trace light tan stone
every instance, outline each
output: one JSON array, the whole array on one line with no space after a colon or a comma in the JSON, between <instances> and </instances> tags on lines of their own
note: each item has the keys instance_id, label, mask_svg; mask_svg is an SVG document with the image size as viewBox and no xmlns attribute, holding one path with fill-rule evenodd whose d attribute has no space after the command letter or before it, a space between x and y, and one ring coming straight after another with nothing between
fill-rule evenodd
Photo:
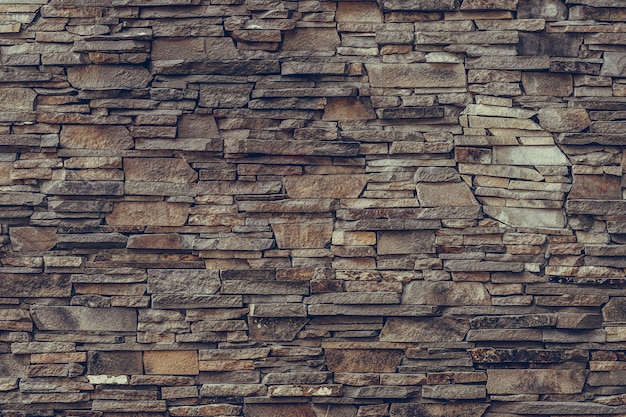
<instances>
[{"instance_id":1,"label":"light tan stone","mask_svg":"<svg viewBox=\"0 0 626 417\"><path fill-rule=\"evenodd\" d=\"M577 108L568 109L560 108L541 108L538 114L539 122L542 127L551 132L580 132L587 128L592 123L585 109Z\"/></svg>"},{"instance_id":2,"label":"light tan stone","mask_svg":"<svg viewBox=\"0 0 626 417\"><path fill-rule=\"evenodd\" d=\"M331 240L333 229L333 224L331 220L326 222L308 223L299 223L273 224L272 227L276 240L279 249L303 249L324 248Z\"/></svg>"},{"instance_id":3,"label":"light tan stone","mask_svg":"<svg viewBox=\"0 0 626 417\"><path fill-rule=\"evenodd\" d=\"M73 125L64 125L61 131L60 140L61 147L73 149L115 149L119 150L128 149L133 146L133 140L127 128L123 126Z\"/></svg>"},{"instance_id":4,"label":"light tan stone","mask_svg":"<svg viewBox=\"0 0 626 417\"><path fill-rule=\"evenodd\" d=\"M144 367L146 374L169 375L196 375L199 373L198 356L197 351L145 351L143 357Z\"/></svg>"},{"instance_id":5,"label":"light tan stone","mask_svg":"<svg viewBox=\"0 0 626 417\"><path fill-rule=\"evenodd\" d=\"M143 202L123 201L115 204L113 211L106 216L107 223L112 226L181 226L185 224L187 220L189 209L189 205L185 203L153 202Z\"/></svg>"},{"instance_id":6,"label":"light tan stone","mask_svg":"<svg viewBox=\"0 0 626 417\"><path fill-rule=\"evenodd\" d=\"M337 7L336 18L336 22L358 22L383 23L383 15L378 5L374 2L339 2Z\"/></svg>"},{"instance_id":7,"label":"light tan stone","mask_svg":"<svg viewBox=\"0 0 626 417\"><path fill-rule=\"evenodd\" d=\"M284 178L284 182L287 193L291 198L358 198L367 182L367 176L358 174L356 175L314 175L292 176Z\"/></svg>"}]
</instances>

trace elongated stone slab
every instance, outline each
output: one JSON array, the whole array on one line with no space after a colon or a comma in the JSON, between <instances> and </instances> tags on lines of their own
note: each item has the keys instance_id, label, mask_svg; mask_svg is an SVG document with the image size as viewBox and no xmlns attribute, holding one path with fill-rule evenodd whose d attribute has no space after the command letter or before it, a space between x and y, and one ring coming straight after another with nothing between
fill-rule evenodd
<instances>
[{"instance_id":1,"label":"elongated stone slab","mask_svg":"<svg viewBox=\"0 0 626 417\"><path fill-rule=\"evenodd\" d=\"M381 0L378 4L382 4L383 10L417 11L448 11L457 9L460 3L460 0L445 0L441 1L437 0Z\"/></svg>"},{"instance_id":2,"label":"elongated stone slab","mask_svg":"<svg viewBox=\"0 0 626 417\"><path fill-rule=\"evenodd\" d=\"M587 374L587 370L567 370L545 369L494 369L492 370L487 370L488 377L487 388L488 393L493 395L502 394L517 394L524 393L547 394L551 393L556 394L572 394L581 393L586 380Z\"/></svg>"},{"instance_id":3,"label":"elongated stone slab","mask_svg":"<svg viewBox=\"0 0 626 417\"><path fill-rule=\"evenodd\" d=\"M106 219L108 224L114 226L134 225L155 226L180 226L184 225L187 219L189 210L189 205L185 203L153 202L137 202L123 201L115 204L113 211L107 215Z\"/></svg>"},{"instance_id":4,"label":"elongated stone slab","mask_svg":"<svg viewBox=\"0 0 626 417\"><path fill-rule=\"evenodd\" d=\"M561 228L565 226L565 218L562 210L507 207L485 206L484 209L485 214L505 224L516 227L543 228Z\"/></svg>"},{"instance_id":5,"label":"elongated stone slab","mask_svg":"<svg viewBox=\"0 0 626 417\"><path fill-rule=\"evenodd\" d=\"M424 319L420 318L396 318L390 317L386 322L381 332L380 337L380 342L402 342L425 343L463 341L467 332L470 327L468 320L459 318L441 317Z\"/></svg>"},{"instance_id":6,"label":"elongated stone slab","mask_svg":"<svg viewBox=\"0 0 626 417\"><path fill-rule=\"evenodd\" d=\"M366 64L370 80L371 87L403 88L438 87L465 87L467 83L466 78L465 69L462 64L415 63L413 64Z\"/></svg>"},{"instance_id":7,"label":"elongated stone slab","mask_svg":"<svg viewBox=\"0 0 626 417\"><path fill-rule=\"evenodd\" d=\"M134 89L139 89L144 88L150 83L152 77L146 68L137 66L97 65L83 66L72 67L67 70L69 83L75 88L89 90Z\"/></svg>"},{"instance_id":8,"label":"elongated stone slab","mask_svg":"<svg viewBox=\"0 0 626 417\"><path fill-rule=\"evenodd\" d=\"M490 406L487 404L482 404L464 403L460 404L422 403L411 403L407 404L397 403L391 404L390 413L390 417L412 417L416 416L425 417L482 417L484 412Z\"/></svg>"},{"instance_id":9,"label":"elongated stone slab","mask_svg":"<svg viewBox=\"0 0 626 417\"><path fill-rule=\"evenodd\" d=\"M403 304L435 305L446 306L491 305L491 298L483 284L474 282L454 282L444 281L440 282L418 281L413 281L406 286L402 299Z\"/></svg>"},{"instance_id":10,"label":"elongated stone slab","mask_svg":"<svg viewBox=\"0 0 626 417\"><path fill-rule=\"evenodd\" d=\"M71 295L72 287L69 274L22 274L0 273L0 285L4 297L68 297Z\"/></svg>"},{"instance_id":11,"label":"elongated stone slab","mask_svg":"<svg viewBox=\"0 0 626 417\"><path fill-rule=\"evenodd\" d=\"M220 287L219 274L217 270L193 269L148 269L148 284L147 288L149 293L184 294L214 294Z\"/></svg>"},{"instance_id":12,"label":"elongated stone slab","mask_svg":"<svg viewBox=\"0 0 626 417\"><path fill-rule=\"evenodd\" d=\"M135 309L115 308L64 307L33 306L31 310L36 326L41 330L78 331L136 331L137 325L137 314Z\"/></svg>"},{"instance_id":13,"label":"elongated stone slab","mask_svg":"<svg viewBox=\"0 0 626 417\"><path fill-rule=\"evenodd\" d=\"M291 176L284 179L285 187L288 195L293 198L357 198L361 193L367 182L367 176L363 175L304 175L302 176Z\"/></svg>"}]
</instances>

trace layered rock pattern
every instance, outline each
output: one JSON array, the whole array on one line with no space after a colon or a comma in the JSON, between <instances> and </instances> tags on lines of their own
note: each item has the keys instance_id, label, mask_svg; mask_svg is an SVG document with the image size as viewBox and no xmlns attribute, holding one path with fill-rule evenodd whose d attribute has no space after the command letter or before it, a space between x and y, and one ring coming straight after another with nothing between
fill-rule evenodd
<instances>
[{"instance_id":1,"label":"layered rock pattern","mask_svg":"<svg viewBox=\"0 0 626 417\"><path fill-rule=\"evenodd\" d=\"M0 3L0 409L1 417L166 417L170 416L321 417L489 417L626 415L626 202L624 192L626 126L626 12L620 0L389 0L365 1L208 0L7 0Z\"/></svg>"}]
</instances>

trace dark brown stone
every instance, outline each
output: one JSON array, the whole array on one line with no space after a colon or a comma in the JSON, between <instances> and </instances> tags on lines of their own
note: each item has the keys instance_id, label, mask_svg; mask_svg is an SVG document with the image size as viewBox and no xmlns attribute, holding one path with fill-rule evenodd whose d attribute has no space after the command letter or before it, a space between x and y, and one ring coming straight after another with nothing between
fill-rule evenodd
<instances>
[{"instance_id":1,"label":"dark brown stone","mask_svg":"<svg viewBox=\"0 0 626 417\"><path fill-rule=\"evenodd\" d=\"M88 374L93 375L132 375L143 374L143 365L141 352L110 351L101 352L97 351L90 351L88 357Z\"/></svg>"}]
</instances>

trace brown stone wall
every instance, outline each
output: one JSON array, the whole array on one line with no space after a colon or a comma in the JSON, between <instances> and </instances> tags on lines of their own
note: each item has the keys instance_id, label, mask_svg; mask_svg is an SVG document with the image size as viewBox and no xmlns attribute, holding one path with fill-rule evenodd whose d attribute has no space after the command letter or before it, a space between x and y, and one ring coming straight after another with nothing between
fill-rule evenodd
<instances>
[{"instance_id":1,"label":"brown stone wall","mask_svg":"<svg viewBox=\"0 0 626 417\"><path fill-rule=\"evenodd\" d=\"M286 417L505 417L626 415L626 201L623 197L626 134L626 8L621 0L380 0L376 1L256 0L9 0L0 2L0 411L1 417L146 417L207 416Z\"/></svg>"}]
</instances>

